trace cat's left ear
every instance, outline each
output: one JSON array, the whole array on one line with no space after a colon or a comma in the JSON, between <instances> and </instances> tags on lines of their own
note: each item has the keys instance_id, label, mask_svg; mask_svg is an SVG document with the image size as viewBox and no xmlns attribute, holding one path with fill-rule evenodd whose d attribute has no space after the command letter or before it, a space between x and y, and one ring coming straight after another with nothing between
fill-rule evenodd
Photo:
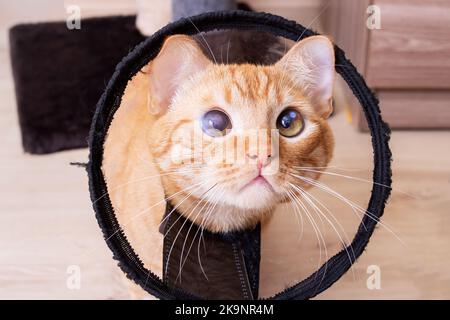
<instances>
[{"instance_id":1,"label":"cat's left ear","mask_svg":"<svg viewBox=\"0 0 450 320\"><path fill-rule=\"evenodd\" d=\"M172 35L164 43L158 55L151 63L148 70L150 76L149 83L148 110L153 114L161 114L167 111L177 90L183 82L204 69L212 62L204 55L194 39L188 36L182 35Z\"/></svg>"},{"instance_id":2,"label":"cat's left ear","mask_svg":"<svg viewBox=\"0 0 450 320\"><path fill-rule=\"evenodd\" d=\"M281 60L275 66L282 68L283 72L288 72L294 81L300 85L307 93L318 114L326 119L332 112L332 97L335 74L335 64L334 47L331 41L325 36L311 36L295 44Z\"/></svg>"}]
</instances>

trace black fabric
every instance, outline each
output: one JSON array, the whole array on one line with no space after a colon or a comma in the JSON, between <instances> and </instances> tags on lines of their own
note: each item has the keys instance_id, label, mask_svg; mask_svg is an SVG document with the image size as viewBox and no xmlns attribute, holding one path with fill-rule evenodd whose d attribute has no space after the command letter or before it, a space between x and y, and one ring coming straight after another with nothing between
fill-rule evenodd
<instances>
[{"instance_id":1,"label":"black fabric","mask_svg":"<svg viewBox=\"0 0 450 320\"><path fill-rule=\"evenodd\" d=\"M90 153L88 169L91 198L97 219L109 246L123 271L132 279L150 293L162 299L198 299L203 298L176 288L169 288L154 274L145 268L125 237L115 217L101 169L104 141L114 113L120 105L121 97L130 78L157 55L166 37L173 34L195 35L199 30L206 31L218 29L232 29L264 31L296 41L316 34L295 22L271 14L240 11L210 13L177 21L165 27L136 47L117 67L115 72L97 105L97 110L93 119L89 141ZM355 253L351 260L344 249L332 257L313 274L299 283L271 297L273 299L308 299L325 290L341 277L361 254L367 245L376 225L384 210L385 204L390 194L391 176L391 153L388 145L390 132L388 125L382 121L377 99L367 86L364 80L339 47L335 46L336 70L346 82L362 106L371 133L374 156L373 185L368 207L356 234L351 243L346 249Z\"/></svg>"},{"instance_id":2,"label":"black fabric","mask_svg":"<svg viewBox=\"0 0 450 320\"><path fill-rule=\"evenodd\" d=\"M258 298L260 253L260 224L250 230L224 234L210 232L199 227L195 224L181 216L169 203L166 208L166 213L163 219L164 228L162 232L164 236L163 255L163 281L170 287L176 287L207 299L229 299L252 300Z\"/></svg>"},{"instance_id":3,"label":"black fabric","mask_svg":"<svg viewBox=\"0 0 450 320\"><path fill-rule=\"evenodd\" d=\"M96 104L117 64L132 48L145 39L136 29L134 16L120 16L116 17L93 18L81 20L81 30L69 30L64 22L25 24L17 25L11 28L9 33L10 51L23 147L26 152L40 154L87 146L89 130Z\"/></svg>"},{"instance_id":4,"label":"black fabric","mask_svg":"<svg viewBox=\"0 0 450 320\"><path fill-rule=\"evenodd\" d=\"M245 30L222 30L218 31L205 33L194 37L199 44L204 54L212 61L217 60L216 63L232 64L249 63L266 65L275 63L281 58L286 49L285 44L279 41L276 36L262 32L258 32Z\"/></svg>"}]
</instances>

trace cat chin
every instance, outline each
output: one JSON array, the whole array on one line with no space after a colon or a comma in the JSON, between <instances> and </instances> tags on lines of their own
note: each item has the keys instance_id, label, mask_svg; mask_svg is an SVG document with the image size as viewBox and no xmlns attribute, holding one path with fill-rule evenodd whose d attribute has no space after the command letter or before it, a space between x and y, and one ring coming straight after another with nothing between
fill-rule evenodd
<instances>
[{"instance_id":1,"label":"cat chin","mask_svg":"<svg viewBox=\"0 0 450 320\"><path fill-rule=\"evenodd\" d=\"M276 204L276 194L271 190L264 186L253 186L243 190L236 194L231 194L227 197L224 197L223 201L228 205L236 207L240 209L249 210L267 210L273 208Z\"/></svg>"}]
</instances>

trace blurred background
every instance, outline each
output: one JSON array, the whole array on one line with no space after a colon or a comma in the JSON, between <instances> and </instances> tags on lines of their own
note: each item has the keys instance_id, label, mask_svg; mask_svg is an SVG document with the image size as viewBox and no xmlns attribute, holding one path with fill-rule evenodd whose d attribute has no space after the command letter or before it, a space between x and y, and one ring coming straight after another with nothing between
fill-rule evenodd
<instances>
[{"instance_id":1,"label":"blurred background","mask_svg":"<svg viewBox=\"0 0 450 320\"><path fill-rule=\"evenodd\" d=\"M86 171L69 163L87 161L87 139L90 119L98 99L116 65L136 44L175 18L213 9L241 8L278 14L329 36L343 49L378 96L383 116L393 129L391 144L393 155L393 192L382 220L387 227L378 228L365 253L348 273L327 291L319 295L317 299L450 299L450 253L450 102L450 0L327 0L248 0L238 5L234 1L212 2L207 1L63 0L13 1L0 0L0 125L2 129L0 159L0 298L49 299L120 299L129 297L122 278L97 225L89 197ZM339 78L333 95L336 110L330 122L336 136L336 153L332 165L356 169L350 174L358 180L328 175L322 179L364 208L370 194L370 184L361 181L371 179L372 153L367 126L359 105ZM290 217L280 215L269 227L269 234L279 240L265 249L272 254L286 255L283 235L294 232ZM310 243L306 242L300 249L306 257L319 249L312 234ZM81 270L81 286L70 286L70 276ZM298 262L279 274L297 273ZM343 203L329 204L333 210L343 210ZM331 251L339 249L339 245L330 240ZM348 222L350 237L356 225ZM374 275L378 277L379 285L371 285ZM277 266L268 267L277 278Z\"/></svg>"}]
</instances>

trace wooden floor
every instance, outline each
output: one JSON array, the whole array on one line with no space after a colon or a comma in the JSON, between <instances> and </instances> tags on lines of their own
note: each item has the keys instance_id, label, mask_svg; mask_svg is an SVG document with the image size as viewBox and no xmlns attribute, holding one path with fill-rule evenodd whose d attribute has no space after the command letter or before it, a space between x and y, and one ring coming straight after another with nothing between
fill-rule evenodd
<instances>
[{"instance_id":1,"label":"wooden floor","mask_svg":"<svg viewBox=\"0 0 450 320\"><path fill-rule=\"evenodd\" d=\"M101 235L90 204L85 170L68 165L72 161L87 161L87 150L64 152L46 156L33 156L24 154L21 149L15 101L7 50L3 44L0 48L0 129L0 171L0 298L117 299L128 297L121 276ZM348 273L327 291L319 295L318 299L450 299L450 148L450 131L402 131L393 133L391 144L394 156L394 190L383 218L383 225L377 229L365 253ZM300 223L289 209L280 208L264 233L263 245L262 294L269 295L298 279L304 278L317 266L319 249L315 235L308 221L304 221L303 235L300 240ZM345 113L341 111L331 120L336 136L336 155L330 171L370 179L372 160L369 135L356 132L348 122ZM354 202L364 207L369 197L370 183L333 176L326 176L322 181ZM350 207L315 189L313 194L333 212L345 231L340 233L351 238L358 221ZM330 256L340 248L339 239L326 222L319 222ZM76 291L67 288L67 268L72 265L80 266L81 273L81 287ZM367 268L372 265L379 266L381 273L381 289L372 291L367 286Z\"/></svg>"}]
</instances>

